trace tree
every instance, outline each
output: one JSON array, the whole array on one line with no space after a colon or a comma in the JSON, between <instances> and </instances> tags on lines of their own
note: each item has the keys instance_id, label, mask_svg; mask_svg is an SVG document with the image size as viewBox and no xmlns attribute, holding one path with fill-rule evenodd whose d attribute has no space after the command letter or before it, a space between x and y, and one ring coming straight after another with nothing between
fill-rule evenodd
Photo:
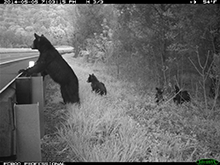
<instances>
[{"instance_id":1,"label":"tree","mask_svg":"<svg viewBox=\"0 0 220 165\"><path fill-rule=\"evenodd\" d=\"M0 45L3 47L12 47L29 46L32 41L34 32L43 34L49 38L50 38L53 44L58 44L60 45L68 43L70 25L68 21L66 11L66 7L62 5L4 5L0 5L0 12L1 14L0 19L1 25L0 29L5 29L0 32L0 36L5 38L0 40Z\"/></svg>"},{"instance_id":2,"label":"tree","mask_svg":"<svg viewBox=\"0 0 220 165\"><path fill-rule=\"evenodd\" d=\"M74 13L74 17L72 19L73 32L71 37L72 39L72 43L75 49L75 53L77 57L81 49L85 49L86 41L86 39L90 38L94 36L94 33L100 34L102 29L101 25L103 18L103 9L102 5L78 5L73 7L71 6L68 11L71 18Z\"/></svg>"}]
</instances>

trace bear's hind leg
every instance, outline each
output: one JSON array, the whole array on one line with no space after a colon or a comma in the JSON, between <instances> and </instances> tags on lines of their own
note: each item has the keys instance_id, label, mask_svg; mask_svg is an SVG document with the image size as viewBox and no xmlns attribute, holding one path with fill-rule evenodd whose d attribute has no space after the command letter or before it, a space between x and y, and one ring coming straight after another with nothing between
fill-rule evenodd
<instances>
[{"instance_id":1,"label":"bear's hind leg","mask_svg":"<svg viewBox=\"0 0 220 165\"><path fill-rule=\"evenodd\" d=\"M60 86L61 92L62 97L65 104L69 102L68 96L69 98L68 93L68 88L65 86Z\"/></svg>"},{"instance_id":2,"label":"bear's hind leg","mask_svg":"<svg viewBox=\"0 0 220 165\"><path fill-rule=\"evenodd\" d=\"M70 102L73 103L80 103L79 94L78 87L71 85L70 87L69 85L68 92L68 96L70 97L68 97Z\"/></svg>"}]
</instances>

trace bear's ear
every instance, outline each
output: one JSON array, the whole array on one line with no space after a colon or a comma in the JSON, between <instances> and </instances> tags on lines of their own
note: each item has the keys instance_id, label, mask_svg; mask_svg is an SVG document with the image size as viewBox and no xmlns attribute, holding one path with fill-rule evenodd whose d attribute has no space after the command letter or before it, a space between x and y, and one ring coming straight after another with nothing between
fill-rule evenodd
<instances>
[{"instance_id":1,"label":"bear's ear","mask_svg":"<svg viewBox=\"0 0 220 165\"><path fill-rule=\"evenodd\" d=\"M94 76L94 74L91 75Z\"/></svg>"},{"instance_id":2,"label":"bear's ear","mask_svg":"<svg viewBox=\"0 0 220 165\"><path fill-rule=\"evenodd\" d=\"M41 37L45 37L42 33Z\"/></svg>"},{"instance_id":3,"label":"bear's ear","mask_svg":"<svg viewBox=\"0 0 220 165\"><path fill-rule=\"evenodd\" d=\"M176 84L175 87L176 92L179 92L180 89L179 88Z\"/></svg>"},{"instance_id":4,"label":"bear's ear","mask_svg":"<svg viewBox=\"0 0 220 165\"><path fill-rule=\"evenodd\" d=\"M34 35L36 39L39 38L39 37L35 32Z\"/></svg>"},{"instance_id":5,"label":"bear's ear","mask_svg":"<svg viewBox=\"0 0 220 165\"><path fill-rule=\"evenodd\" d=\"M40 36L35 33L34 34L35 38L39 41L38 42L40 41Z\"/></svg>"}]
</instances>

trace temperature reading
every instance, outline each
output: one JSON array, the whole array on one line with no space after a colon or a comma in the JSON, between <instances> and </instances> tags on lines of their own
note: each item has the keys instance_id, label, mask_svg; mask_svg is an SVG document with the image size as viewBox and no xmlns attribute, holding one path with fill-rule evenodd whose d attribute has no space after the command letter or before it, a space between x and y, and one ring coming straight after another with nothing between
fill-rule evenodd
<instances>
[{"instance_id":1,"label":"temperature reading","mask_svg":"<svg viewBox=\"0 0 220 165\"><path fill-rule=\"evenodd\" d=\"M215 4L217 1L218 0L203 0L203 4Z\"/></svg>"}]
</instances>

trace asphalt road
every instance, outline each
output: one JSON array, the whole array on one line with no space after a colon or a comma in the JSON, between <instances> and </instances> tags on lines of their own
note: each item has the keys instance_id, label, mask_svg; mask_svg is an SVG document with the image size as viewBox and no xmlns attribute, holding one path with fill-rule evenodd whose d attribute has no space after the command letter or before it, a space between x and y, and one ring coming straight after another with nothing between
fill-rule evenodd
<instances>
[{"instance_id":1,"label":"asphalt road","mask_svg":"<svg viewBox=\"0 0 220 165\"><path fill-rule=\"evenodd\" d=\"M4 63L5 62L12 61L17 59L26 58L24 57L36 56L40 54L37 52L32 52L18 53L9 53L5 54L7 53L1 53L0 51L0 64Z\"/></svg>"}]
</instances>

